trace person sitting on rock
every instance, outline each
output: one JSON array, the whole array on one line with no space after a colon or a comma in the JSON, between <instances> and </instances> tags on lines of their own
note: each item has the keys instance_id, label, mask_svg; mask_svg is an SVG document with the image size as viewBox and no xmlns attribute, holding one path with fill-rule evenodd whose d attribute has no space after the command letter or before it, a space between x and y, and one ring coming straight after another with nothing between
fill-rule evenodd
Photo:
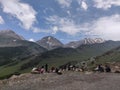
<instances>
[{"instance_id":1,"label":"person sitting on rock","mask_svg":"<svg viewBox=\"0 0 120 90\"><path fill-rule=\"evenodd\" d=\"M55 67L51 67L51 72L55 73Z\"/></svg>"},{"instance_id":2,"label":"person sitting on rock","mask_svg":"<svg viewBox=\"0 0 120 90\"><path fill-rule=\"evenodd\" d=\"M100 65L99 65L94 69L95 70L93 71L104 72L104 68Z\"/></svg>"},{"instance_id":3,"label":"person sitting on rock","mask_svg":"<svg viewBox=\"0 0 120 90\"><path fill-rule=\"evenodd\" d=\"M34 67L31 72L31 73L35 74L39 73L39 72L36 67Z\"/></svg>"},{"instance_id":4,"label":"person sitting on rock","mask_svg":"<svg viewBox=\"0 0 120 90\"><path fill-rule=\"evenodd\" d=\"M105 65L105 71L107 72L111 72L111 68L107 65Z\"/></svg>"},{"instance_id":5,"label":"person sitting on rock","mask_svg":"<svg viewBox=\"0 0 120 90\"><path fill-rule=\"evenodd\" d=\"M43 74L45 71L44 66L42 66L40 70L40 74L41 72Z\"/></svg>"},{"instance_id":6,"label":"person sitting on rock","mask_svg":"<svg viewBox=\"0 0 120 90\"><path fill-rule=\"evenodd\" d=\"M59 75L62 75L62 73L60 69L56 68L55 72Z\"/></svg>"},{"instance_id":7,"label":"person sitting on rock","mask_svg":"<svg viewBox=\"0 0 120 90\"><path fill-rule=\"evenodd\" d=\"M98 71L100 72L104 72L104 68L100 65L98 65Z\"/></svg>"}]
</instances>

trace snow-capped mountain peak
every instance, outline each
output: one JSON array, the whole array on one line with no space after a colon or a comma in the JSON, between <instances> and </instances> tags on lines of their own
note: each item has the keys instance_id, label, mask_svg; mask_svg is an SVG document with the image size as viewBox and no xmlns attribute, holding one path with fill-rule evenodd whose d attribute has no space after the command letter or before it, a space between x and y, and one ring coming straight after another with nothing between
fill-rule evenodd
<instances>
[{"instance_id":1,"label":"snow-capped mountain peak","mask_svg":"<svg viewBox=\"0 0 120 90\"><path fill-rule=\"evenodd\" d=\"M103 43L106 41L101 38L93 38L95 39L91 38L84 38L84 39L77 41L73 41L65 45L65 47L76 48L82 45L90 44Z\"/></svg>"}]
</instances>

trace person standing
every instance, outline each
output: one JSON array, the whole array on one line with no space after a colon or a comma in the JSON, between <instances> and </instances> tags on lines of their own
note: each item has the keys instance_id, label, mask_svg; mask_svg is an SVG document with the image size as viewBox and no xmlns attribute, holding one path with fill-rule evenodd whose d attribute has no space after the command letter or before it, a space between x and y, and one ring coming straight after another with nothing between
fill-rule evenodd
<instances>
[{"instance_id":1,"label":"person standing","mask_svg":"<svg viewBox=\"0 0 120 90\"><path fill-rule=\"evenodd\" d=\"M46 64L45 67L45 71L48 72L48 64Z\"/></svg>"}]
</instances>

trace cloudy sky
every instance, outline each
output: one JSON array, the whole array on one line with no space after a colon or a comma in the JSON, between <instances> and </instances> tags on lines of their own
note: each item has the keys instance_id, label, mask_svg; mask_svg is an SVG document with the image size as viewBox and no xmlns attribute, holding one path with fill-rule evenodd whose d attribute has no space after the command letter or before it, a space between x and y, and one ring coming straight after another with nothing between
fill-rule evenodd
<instances>
[{"instance_id":1,"label":"cloudy sky","mask_svg":"<svg viewBox=\"0 0 120 90\"><path fill-rule=\"evenodd\" d=\"M45 36L53 36L65 43L66 43L73 40L79 40L87 37L94 38L99 37L99 38L115 40L120 40L120 0L0 0L0 30L4 30L8 29L13 30L18 34L23 36L24 37L28 40L35 41L40 39Z\"/></svg>"}]
</instances>

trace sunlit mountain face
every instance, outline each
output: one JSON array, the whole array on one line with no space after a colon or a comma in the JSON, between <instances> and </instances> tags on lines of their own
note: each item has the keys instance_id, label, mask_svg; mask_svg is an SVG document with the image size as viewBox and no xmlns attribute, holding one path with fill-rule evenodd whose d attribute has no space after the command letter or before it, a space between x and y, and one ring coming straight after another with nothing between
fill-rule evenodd
<instances>
[{"instance_id":1,"label":"sunlit mountain face","mask_svg":"<svg viewBox=\"0 0 120 90\"><path fill-rule=\"evenodd\" d=\"M32 41L37 41L46 36L51 36L55 37L64 43L67 43L71 41L76 41L81 40L85 38L101 38L105 40L120 40L120 0L0 0L0 30L12 30L26 39Z\"/></svg>"}]
</instances>

